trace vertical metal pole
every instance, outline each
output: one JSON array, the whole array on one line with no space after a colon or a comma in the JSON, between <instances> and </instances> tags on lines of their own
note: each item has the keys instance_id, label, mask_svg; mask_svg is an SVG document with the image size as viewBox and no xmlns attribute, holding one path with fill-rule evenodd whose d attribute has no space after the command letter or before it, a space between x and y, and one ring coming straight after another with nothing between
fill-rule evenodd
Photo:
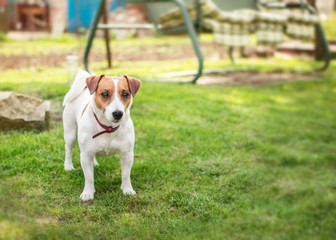
<instances>
[{"instance_id":1,"label":"vertical metal pole","mask_svg":"<svg viewBox=\"0 0 336 240\"><path fill-rule=\"evenodd\" d=\"M85 69L89 72L91 72L88 65L88 56L90 51L97 27L101 13L102 13L104 5L105 5L105 0L100 0L100 2L94 18L90 27L89 35L87 43L84 54L84 60L83 58Z\"/></svg>"},{"instance_id":2,"label":"vertical metal pole","mask_svg":"<svg viewBox=\"0 0 336 240\"><path fill-rule=\"evenodd\" d=\"M319 34L321 38L321 42L322 41L325 53L324 60L324 65L316 70L318 71L322 71L326 69L329 65L332 57L331 54L330 47L329 49L329 44L325 36L324 30L323 29L320 23L317 23L316 26L316 30ZM307 10L312 14L317 15L317 14L314 8L309 5L307 5Z\"/></svg>"},{"instance_id":3,"label":"vertical metal pole","mask_svg":"<svg viewBox=\"0 0 336 240\"><path fill-rule=\"evenodd\" d=\"M108 63L108 68L111 68L112 66L111 58L110 43L109 45L110 41L109 32L108 28L105 28L104 31L104 36L106 48L106 55ZM106 24L108 23L108 9L106 5L107 4L104 4L103 15L103 23Z\"/></svg>"},{"instance_id":4,"label":"vertical metal pole","mask_svg":"<svg viewBox=\"0 0 336 240\"><path fill-rule=\"evenodd\" d=\"M197 79L202 75L203 67L203 58L199 43L198 42L197 38L193 24L185 7L184 3L180 0L175 0L173 1L177 4L181 11L188 33L191 38L194 49L198 58L198 63L199 63L197 72L194 77L190 82L192 83L196 83Z\"/></svg>"},{"instance_id":5,"label":"vertical metal pole","mask_svg":"<svg viewBox=\"0 0 336 240\"><path fill-rule=\"evenodd\" d=\"M202 11L200 2L198 1L200 0L194 0L194 3L196 11L196 15L195 28L198 29L198 32L196 33L200 34L202 31L202 23L201 25L202 18L201 20L202 16L201 10Z\"/></svg>"}]
</instances>

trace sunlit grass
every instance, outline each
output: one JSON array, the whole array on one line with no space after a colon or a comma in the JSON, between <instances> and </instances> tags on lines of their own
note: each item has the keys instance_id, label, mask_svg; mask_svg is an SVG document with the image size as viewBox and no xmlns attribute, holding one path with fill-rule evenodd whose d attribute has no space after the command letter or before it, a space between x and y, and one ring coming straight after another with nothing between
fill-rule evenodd
<instances>
[{"instance_id":1,"label":"sunlit grass","mask_svg":"<svg viewBox=\"0 0 336 240\"><path fill-rule=\"evenodd\" d=\"M329 40L331 40L336 41L336 31L335 27L336 17L336 12L335 12L331 15L333 16L329 19L322 21L322 25L326 34L326 38Z\"/></svg>"},{"instance_id":2,"label":"sunlit grass","mask_svg":"<svg viewBox=\"0 0 336 240\"><path fill-rule=\"evenodd\" d=\"M84 180L79 159L79 150L77 146L73 153L75 171L67 172L63 171L64 147L62 122L52 121L49 131L42 132L25 129L0 133L0 239L7 239L332 239L336 239L336 195L335 191L336 145L336 66L334 62L316 81L282 83L257 87L249 86L226 87L219 85L204 86L187 84L144 82L134 101L131 113L136 133L135 160L132 170L132 184L138 195L125 198L120 190L120 165L118 157L98 157L99 167L95 168L95 181L96 193L94 201L84 204L78 199L83 187ZM0 71L0 90L10 90L36 96L52 101L52 113L61 117L61 102L69 87L67 65L60 68L39 66ZM194 59L175 61L133 61L115 62L114 68L106 70L106 62L92 63L94 72L115 75L126 73L141 79L165 72L195 69L198 65ZM235 65L224 59L217 61L205 60L205 68L235 68L240 71L261 72L277 71L314 73L311 69L319 64L319 62L274 58L270 59L242 59ZM42 39L41 44L59 45ZM26 47L34 48L34 44L27 42Z\"/></svg>"}]
</instances>

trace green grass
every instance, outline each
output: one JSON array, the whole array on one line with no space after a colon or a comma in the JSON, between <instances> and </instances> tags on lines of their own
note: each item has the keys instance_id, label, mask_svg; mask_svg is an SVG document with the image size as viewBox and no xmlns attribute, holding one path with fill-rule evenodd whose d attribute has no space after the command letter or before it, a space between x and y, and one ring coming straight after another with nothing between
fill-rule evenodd
<instances>
[{"instance_id":1,"label":"green grass","mask_svg":"<svg viewBox=\"0 0 336 240\"><path fill-rule=\"evenodd\" d=\"M334 24L335 26L336 16L336 12L334 12L331 18L324 21L322 21L322 25L326 34L327 39L330 40L336 41L336 30Z\"/></svg>"},{"instance_id":2,"label":"green grass","mask_svg":"<svg viewBox=\"0 0 336 240\"><path fill-rule=\"evenodd\" d=\"M217 85L213 86L183 85L171 83L144 82L134 101L132 112L136 135L135 160L132 170L132 182L137 196L123 196L120 187L121 182L119 157L98 157L99 166L95 170L95 182L96 192L94 202L80 203L79 196L83 189L84 179L80 165L78 146L74 152L74 171L66 173L63 169L64 147L62 123L53 121L49 131L22 130L0 133L0 239L262 239L336 239L336 106L336 66L334 62L324 76L315 81L285 83L258 87L248 86L225 87ZM30 94L52 101L52 112L60 115L60 103L68 88L66 69L42 67L33 71L28 69L6 70L0 73L0 90L11 90ZM130 72L139 78L146 76L147 69L166 70L183 68L191 64L187 61L180 66L175 62L155 63L143 65L139 62L133 63L134 68L127 70L132 63L119 63L118 68L108 73ZM270 64L256 59L245 62L256 71L269 71L279 68L275 59ZM94 67L101 73L103 63L95 63ZM316 63L303 62L301 66L310 66ZM296 66L289 66L284 70L291 71ZM299 61L293 60L292 65Z\"/></svg>"}]
</instances>

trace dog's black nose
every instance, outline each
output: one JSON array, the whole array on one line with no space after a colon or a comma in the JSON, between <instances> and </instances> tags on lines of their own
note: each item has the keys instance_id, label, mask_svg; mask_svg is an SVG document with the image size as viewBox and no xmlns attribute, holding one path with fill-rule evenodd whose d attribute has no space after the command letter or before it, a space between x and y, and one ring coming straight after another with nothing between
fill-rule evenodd
<instances>
[{"instance_id":1,"label":"dog's black nose","mask_svg":"<svg viewBox=\"0 0 336 240\"><path fill-rule=\"evenodd\" d=\"M119 120L122 118L123 114L123 112L121 111L114 111L112 114L114 119L118 121Z\"/></svg>"}]
</instances>

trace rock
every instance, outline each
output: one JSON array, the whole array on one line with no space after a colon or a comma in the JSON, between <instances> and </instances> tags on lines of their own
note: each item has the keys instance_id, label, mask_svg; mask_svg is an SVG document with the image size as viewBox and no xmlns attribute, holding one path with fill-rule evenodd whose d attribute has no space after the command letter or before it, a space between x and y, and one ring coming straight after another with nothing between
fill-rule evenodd
<instances>
[{"instance_id":1,"label":"rock","mask_svg":"<svg viewBox=\"0 0 336 240\"><path fill-rule=\"evenodd\" d=\"M50 102L46 101L23 94L19 94L7 91L0 91L0 131L4 131L22 128L32 128L42 130L49 128L50 108Z\"/></svg>"}]
</instances>

